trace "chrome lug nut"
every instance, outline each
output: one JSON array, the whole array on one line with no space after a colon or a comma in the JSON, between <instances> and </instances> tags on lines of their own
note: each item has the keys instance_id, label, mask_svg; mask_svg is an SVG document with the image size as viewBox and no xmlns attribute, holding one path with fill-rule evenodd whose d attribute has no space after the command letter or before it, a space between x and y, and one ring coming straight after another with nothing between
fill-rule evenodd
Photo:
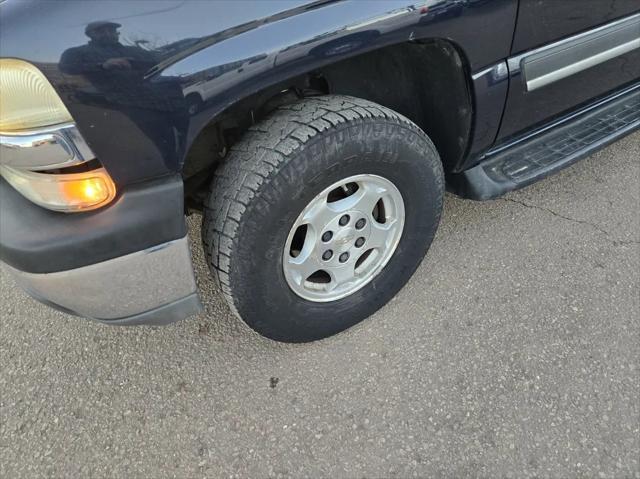
<instances>
[{"instance_id":1,"label":"chrome lug nut","mask_svg":"<svg viewBox=\"0 0 640 479\"><path fill-rule=\"evenodd\" d=\"M321 239L322 239L323 242L328 242L332 239L333 233L330 231L328 231L323 234Z\"/></svg>"},{"instance_id":2,"label":"chrome lug nut","mask_svg":"<svg viewBox=\"0 0 640 479\"><path fill-rule=\"evenodd\" d=\"M340 226L344 226L348 223L350 219L349 215L343 215L339 220L339 224Z\"/></svg>"},{"instance_id":3,"label":"chrome lug nut","mask_svg":"<svg viewBox=\"0 0 640 479\"><path fill-rule=\"evenodd\" d=\"M362 247L365 242L365 238L363 237L359 237L355 242L355 246L359 248Z\"/></svg>"},{"instance_id":4,"label":"chrome lug nut","mask_svg":"<svg viewBox=\"0 0 640 479\"><path fill-rule=\"evenodd\" d=\"M339 261L342 263L346 262L349 258L349 253L345 252L339 256Z\"/></svg>"},{"instance_id":5,"label":"chrome lug nut","mask_svg":"<svg viewBox=\"0 0 640 479\"><path fill-rule=\"evenodd\" d=\"M363 228L365 227L366 221L363 217L356 222L355 228L359 230Z\"/></svg>"},{"instance_id":6,"label":"chrome lug nut","mask_svg":"<svg viewBox=\"0 0 640 479\"><path fill-rule=\"evenodd\" d=\"M334 255L333 254L332 250L327 250L323 253L322 258L322 259L326 261L332 259L330 258Z\"/></svg>"}]
</instances>

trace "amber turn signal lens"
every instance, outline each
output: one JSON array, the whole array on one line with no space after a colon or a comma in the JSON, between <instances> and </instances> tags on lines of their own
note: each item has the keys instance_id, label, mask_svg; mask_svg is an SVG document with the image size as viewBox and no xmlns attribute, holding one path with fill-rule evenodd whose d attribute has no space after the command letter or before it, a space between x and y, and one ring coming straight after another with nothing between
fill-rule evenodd
<instances>
[{"instance_id":1,"label":"amber turn signal lens","mask_svg":"<svg viewBox=\"0 0 640 479\"><path fill-rule=\"evenodd\" d=\"M110 197L109 189L103 177L92 177L90 178L61 182L62 195L66 198L68 204L83 205L93 205L105 202Z\"/></svg>"},{"instance_id":2,"label":"amber turn signal lens","mask_svg":"<svg viewBox=\"0 0 640 479\"><path fill-rule=\"evenodd\" d=\"M39 205L52 210L64 212L72 212L92 210L103 206L112 201L116 193L115 184L104 168L100 168L86 172L69 174L46 174L16 169L0 165L0 173L15 189L28 199Z\"/></svg>"}]
</instances>

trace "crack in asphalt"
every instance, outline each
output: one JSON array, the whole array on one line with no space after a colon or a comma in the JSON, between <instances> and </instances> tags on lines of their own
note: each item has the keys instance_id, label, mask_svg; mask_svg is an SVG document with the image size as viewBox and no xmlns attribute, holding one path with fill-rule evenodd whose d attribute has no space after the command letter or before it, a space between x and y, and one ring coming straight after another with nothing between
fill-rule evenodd
<instances>
[{"instance_id":1,"label":"crack in asphalt","mask_svg":"<svg viewBox=\"0 0 640 479\"><path fill-rule=\"evenodd\" d=\"M640 241L634 240L621 240L616 238L609 232L597 224L591 222L570 217L557 212L549 208L526 202L522 200L518 200L511 198L498 198L503 201L514 203L527 208L539 210L550 214L554 216L574 223L588 226L594 229L600 233L606 236L609 241L615 246L622 246L634 244L640 244Z\"/></svg>"}]
</instances>

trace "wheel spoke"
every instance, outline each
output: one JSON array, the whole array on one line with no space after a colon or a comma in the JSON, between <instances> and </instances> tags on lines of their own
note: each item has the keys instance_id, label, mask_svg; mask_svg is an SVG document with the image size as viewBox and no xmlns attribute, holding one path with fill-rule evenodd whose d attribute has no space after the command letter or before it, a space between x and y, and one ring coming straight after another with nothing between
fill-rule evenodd
<instances>
[{"instance_id":1,"label":"wheel spoke","mask_svg":"<svg viewBox=\"0 0 640 479\"><path fill-rule=\"evenodd\" d=\"M336 287L343 286L348 282L353 280L355 276L355 272L354 265L350 263L345 264L345 265L328 269L326 270L331 278L331 283L329 283L327 290L330 291L334 290Z\"/></svg>"},{"instance_id":2,"label":"wheel spoke","mask_svg":"<svg viewBox=\"0 0 640 479\"><path fill-rule=\"evenodd\" d=\"M368 213L372 213L373 210L378 201L387 193L387 189L382 186L375 183L364 183L359 184L359 189L353 196L355 201L353 207Z\"/></svg>"},{"instance_id":3,"label":"wheel spoke","mask_svg":"<svg viewBox=\"0 0 640 479\"><path fill-rule=\"evenodd\" d=\"M371 248L385 248L387 245L388 239L394 236L394 233L398 223L397 220L393 219L383 224L373 221L371 225L371 230L369 238L365 246L366 249Z\"/></svg>"},{"instance_id":4,"label":"wheel spoke","mask_svg":"<svg viewBox=\"0 0 640 479\"><path fill-rule=\"evenodd\" d=\"M311 252L306 252L295 258L289 258L287 262L287 266L297 284L302 285L307 278L317 271L322 269L323 266Z\"/></svg>"},{"instance_id":5,"label":"wheel spoke","mask_svg":"<svg viewBox=\"0 0 640 479\"><path fill-rule=\"evenodd\" d=\"M321 231L323 227L331 221L336 216L336 212L329 208L325 197L314 202L308 208L303 215L301 224L311 224L317 231Z\"/></svg>"}]
</instances>

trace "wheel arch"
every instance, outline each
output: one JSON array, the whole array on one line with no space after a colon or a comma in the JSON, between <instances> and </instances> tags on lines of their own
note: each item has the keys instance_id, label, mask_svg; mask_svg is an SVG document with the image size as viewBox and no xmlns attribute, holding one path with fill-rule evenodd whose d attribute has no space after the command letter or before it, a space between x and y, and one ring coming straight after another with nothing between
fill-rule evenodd
<instances>
[{"instance_id":1,"label":"wheel arch","mask_svg":"<svg viewBox=\"0 0 640 479\"><path fill-rule=\"evenodd\" d=\"M437 147L446 170L451 171L462 160L470 139L473 120L473 108L469 62L460 46L441 38L430 38L419 41L401 42L321 66L310 65L304 72L274 82L267 71L263 80L256 80L256 84L262 82L263 88L239 97L220 111L204 105L194 128L183 168L187 197L206 182L206 175L246 129L280 104L296 100L305 95L338 94L354 96L381 104L409 118L428 134Z\"/></svg>"}]
</instances>

